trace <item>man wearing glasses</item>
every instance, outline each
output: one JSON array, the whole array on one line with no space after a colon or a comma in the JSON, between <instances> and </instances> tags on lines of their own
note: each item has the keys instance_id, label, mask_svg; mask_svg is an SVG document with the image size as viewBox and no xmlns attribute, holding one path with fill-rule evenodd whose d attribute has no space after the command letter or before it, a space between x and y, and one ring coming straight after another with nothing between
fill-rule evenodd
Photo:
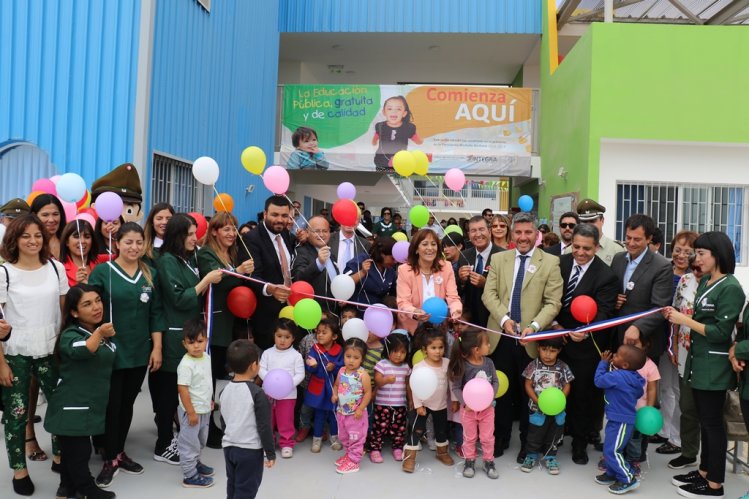
<instances>
[{"instance_id":1,"label":"man wearing glasses","mask_svg":"<svg viewBox=\"0 0 749 499\"><path fill-rule=\"evenodd\" d=\"M493 210L489 208L485 208L482 212L481 216L487 221L487 224L491 225L493 217L494 217Z\"/></svg>"},{"instance_id":2,"label":"man wearing glasses","mask_svg":"<svg viewBox=\"0 0 749 499\"><path fill-rule=\"evenodd\" d=\"M611 266L614 256L619 253L625 251L624 246L620 243L605 236L602 230L606 208L595 201L591 199L584 199L577 205L577 212L580 222L591 223L597 227L600 236L599 243L596 255L604 261L607 265ZM563 253L571 253L571 246L568 246Z\"/></svg>"},{"instance_id":3,"label":"man wearing glasses","mask_svg":"<svg viewBox=\"0 0 749 499\"><path fill-rule=\"evenodd\" d=\"M560 243L544 249L546 252L556 256L561 256L565 251L567 247L571 245L575 226L579 223L579 219L577 213L573 212L566 212L560 216L559 229Z\"/></svg>"},{"instance_id":4,"label":"man wearing glasses","mask_svg":"<svg viewBox=\"0 0 749 499\"><path fill-rule=\"evenodd\" d=\"M391 237L397 230L392 218L392 209L388 207L383 207L381 210L381 217L379 221L374 224L372 231L375 237Z\"/></svg>"},{"instance_id":5,"label":"man wearing glasses","mask_svg":"<svg viewBox=\"0 0 749 499\"><path fill-rule=\"evenodd\" d=\"M330 272L326 270L327 263L331 258L331 249L328 245L331 236L329 222L322 216L318 215L309 219L309 236L306 243L302 244L297 247L294 261L291 270L292 280L297 281L304 281L311 284L316 295L331 297L330 290L330 281L335 275L331 276ZM323 310L328 310L328 305L333 303L327 300L317 299Z\"/></svg>"}]
</instances>

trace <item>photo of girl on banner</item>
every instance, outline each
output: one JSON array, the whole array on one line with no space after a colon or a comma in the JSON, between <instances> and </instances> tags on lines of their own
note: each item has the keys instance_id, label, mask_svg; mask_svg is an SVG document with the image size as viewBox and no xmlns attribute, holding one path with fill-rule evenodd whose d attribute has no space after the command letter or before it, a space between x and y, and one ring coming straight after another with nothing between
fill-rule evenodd
<instances>
[{"instance_id":1,"label":"photo of girl on banner","mask_svg":"<svg viewBox=\"0 0 749 499\"><path fill-rule=\"evenodd\" d=\"M384 103L382 113L387 120L375 123L375 133L372 139L372 146L378 145L374 160L376 171L385 172L393 172L392 158L397 152L408 149L408 141L410 140L416 144L422 144L423 140L418 136L411 112L405 97L399 95L387 99Z\"/></svg>"}]
</instances>

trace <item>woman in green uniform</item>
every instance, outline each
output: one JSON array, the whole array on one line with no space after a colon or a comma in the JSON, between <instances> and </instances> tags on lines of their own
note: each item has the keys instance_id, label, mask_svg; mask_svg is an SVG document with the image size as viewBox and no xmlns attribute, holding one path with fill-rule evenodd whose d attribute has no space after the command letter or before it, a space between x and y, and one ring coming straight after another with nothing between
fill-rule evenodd
<instances>
[{"instance_id":1,"label":"woman in green uniform","mask_svg":"<svg viewBox=\"0 0 749 499\"><path fill-rule=\"evenodd\" d=\"M96 480L98 487L108 487L118 470L132 474L143 473L143 467L128 457L124 450L133 415L133 407L147 371L154 372L162 366L162 332L165 328L157 272L142 260L145 239L143 229L135 223L129 222L122 225L115 237L117 256L116 261L98 265L89 277L89 283L102 290L102 298L105 304L105 319L114 323L118 335L113 340L117 347L117 354L111 378L103 454L104 465ZM111 318L109 311L110 302L112 309Z\"/></svg>"},{"instance_id":2,"label":"woman in green uniform","mask_svg":"<svg viewBox=\"0 0 749 499\"><path fill-rule=\"evenodd\" d=\"M154 453L155 460L175 465L180 463L172 428L173 418L178 404L177 383L177 367L186 350L182 344L183 336L182 332L183 326L187 320L201 318L203 301L202 296L208 289L210 284L218 284L222 279L222 273L218 270L211 271L201 279L199 272L196 253L197 243L197 225L195 220L187 214L179 213L173 216L167 224L160 257L157 261L157 268L166 328L162 339L163 353L162 369L149 374L149 385L155 405L157 431L158 435Z\"/></svg>"},{"instance_id":3,"label":"woman in green uniform","mask_svg":"<svg viewBox=\"0 0 749 499\"><path fill-rule=\"evenodd\" d=\"M740 284L733 275L735 268L735 254L733 244L725 234L720 232L706 232L695 240L695 265L701 268L704 275L697 289L692 317L685 315L668 306L663 313L671 323L690 327L690 346L685 366L685 378L692 391L698 414L701 432L701 452L699 469L688 474L675 476L672 481L679 486L678 492L685 497L722 496L726 461L727 437L723 421L723 410L727 390L735 386L736 378L729 360L729 351L732 345L732 332L744 305L745 295Z\"/></svg>"},{"instance_id":4,"label":"woman in green uniform","mask_svg":"<svg viewBox=\"0 0 749 499\"><path fill-rule=\"evenodd\" d=\"M175 213L174 207L167 203L157 203L152 207L145 224L144 229L145 240L144 253L144 260L153 267L155 267L155 262L159 255L159 250L162 244L167 223Z\"/></svg>"},{"instance_id":5,"label":"woman in green uniform","mask_svg":"<svg viewBox=\"0 0 749 499\"><path fill-rule=\"evenodd\" d=\"M55 351L59 362L59 379L48 405L44 426L49 433L56 435L61 449L61 482L57 497L85 497L93 499L116 497L114 493L98 489L87 465L91 454L90 437L104 432L111 372L114 363L116 347L110 340L116 333L111 323L103 323L104 307L99 292L92 285L80 284L67 291L63 312L64 323Z\"/></svg>"},{"instance_id":6,"label":"woman in green uniform","mask_svg":"<svg viewBox=\"0 0 749 499\"><path fill-rule=\"evenodd\" d=\"M250 259L237 265L237 219L229 212L220 212L213 216L208 226L202 247L198 250L198 260L200 275L204 277L216 269L224 269L243 274L253 274L254 262ZM226 363L226 351L233 338L235 318L229 310L227 304L227 297L231 290L248 282L236 277L225 275L219 284L213 286L212 314L213 322L210 340L210 355L214 388L217 379L223 379L227 376ZM207 445L212 448L221 449L221 432L211 418Z\"/></svg>"}]
</instances>

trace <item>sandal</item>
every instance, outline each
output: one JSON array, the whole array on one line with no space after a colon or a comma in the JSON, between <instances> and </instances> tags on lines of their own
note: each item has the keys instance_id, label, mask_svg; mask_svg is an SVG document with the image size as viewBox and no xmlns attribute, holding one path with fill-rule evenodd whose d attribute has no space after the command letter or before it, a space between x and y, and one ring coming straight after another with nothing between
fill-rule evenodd
<instances>
[{"instance_id":1,"label":"sandal","mask_svg":"<svg viewBox=\"0 0 749 499\"><path fill-rule=\"evenodd\" d=\"M32 461L37 462L44 461L48 460L48 456L46 454L39 446L36 437L29 437L31 438L26 438L25 442L27 447L29 442L35 442L37 449L27 453L27 458Z\"/></svg>"}]
</instances>

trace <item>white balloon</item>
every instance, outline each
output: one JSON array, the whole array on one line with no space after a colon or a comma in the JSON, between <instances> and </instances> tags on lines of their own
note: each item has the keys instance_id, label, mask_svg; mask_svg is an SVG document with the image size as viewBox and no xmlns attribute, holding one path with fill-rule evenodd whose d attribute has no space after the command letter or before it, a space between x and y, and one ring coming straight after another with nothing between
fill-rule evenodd
<instances>
[{"instance_id":1,"label":"white balloon","mask_svg":"<svg viewBox=\"0 0 749 499\"><path fill-rule=\"evenodd\" d=\"M352 318L347 320L342 329L342 334L344 341L353 338L358 338L365 342L367 341L369 332L363 320L358 318Z\"/></svg>"},{"instance_id":2,"label":"white balloon","mask_svg":"<svg viewBox=\"0 0 749 499\"><path fill-rule=\"evenodd\" d=\"M350 275L342 274L338 274L331 282L330 288L332 296L339 300L348 300L352 297L355 290L355 283Z\"/></svg>"},{"instance_id":3,"label":"white balloon","mask_svg":"<svg viewBox=\"0 0 749 499\"><path fill-rule=\"evenodd\" d=\"M216 161L212 158L205 156L196 159L193 164L192 168L192 172L197 181L206 185L213 185L217 182L219 175L219 167Z\"/></svg>"},{"instance_id":4,"label":"white balloon","mask_svg":"<svg viewBox=\"0 0 749 499\"><path fill-rule=\"evenodd\" d=\"M427 399L433 395L437 389L438 385L438 377L432 369L422 368L420 369L414 369L410 377L409 383L412 391L415 396L422 400Z\"/></svg>"}]
</instances>

